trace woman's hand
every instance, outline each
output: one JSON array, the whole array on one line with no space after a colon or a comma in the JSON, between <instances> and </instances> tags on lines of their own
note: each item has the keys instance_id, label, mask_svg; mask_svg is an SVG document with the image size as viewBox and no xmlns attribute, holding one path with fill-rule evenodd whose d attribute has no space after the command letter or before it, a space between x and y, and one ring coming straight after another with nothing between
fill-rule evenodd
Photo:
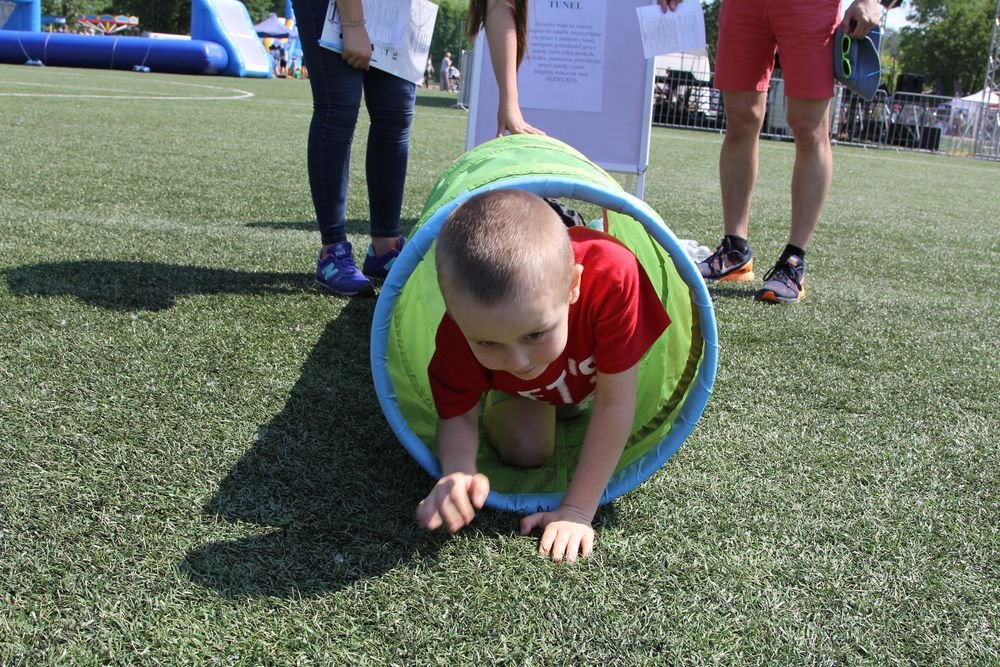
<instances>
[{"instance_id":1,"label":"woman's hand","mask_svg":"<svg viewBox=\"0 0 1000 667\"><path fill-rule=\"evenodd\" d=\"M544 135L546 133L534 127L525 121L517 104L511 105L501 105L498 111L498 119L497 137L503 137L506 131L512 134L527 134Z\"/></svg>"},{"instance_id":2,"label":"woman's hand","mask_svg":"<svg viewBox=\"0 0 1000 667\"><path fill-rule=\"evenodd\" d=\"M373 51L371 42L364 24L355 26L343 27L343 49L342 56L345 61L355 69L368 70Z\"/></svg>"}]
</instances>

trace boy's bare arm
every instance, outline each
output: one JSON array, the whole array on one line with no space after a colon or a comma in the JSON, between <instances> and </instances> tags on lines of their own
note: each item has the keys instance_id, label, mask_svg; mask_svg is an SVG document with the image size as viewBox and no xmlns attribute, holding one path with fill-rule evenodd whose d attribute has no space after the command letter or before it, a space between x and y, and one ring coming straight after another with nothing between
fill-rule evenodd
<instances>
[{"instance_id":1,"label":"boy's bare arm","mask_svg":"<svg viewBox=\"0 0 1000 667\"><path fill-rule=\"evenodd\" d=\"M633 420L637 379L637 365L625 371L614 374L598 374L593 410L580 457L573 479L560 507L554 511L537 513L524 518L521 523L521 533L528 534L535 528L544 528L539 547L539 554L558 562L564 560L575 561L578 555L589 557L593 547L594 533L591 523L605 488L616 467L628 438Z\"/></svg>"},{"instance_id":2,"label":"boy's bare arm","mask_svg":"<svg viewBox=\"0 0 1000 667\"><path fill-rule=\"evenodd\" d=\"M478 405L466 413L450 419L438 419L437 434L437 442L443 477L454 472L477 473L476 456L478 448Z\"/></svg>"},{"instance_id":3,"label":"boy's bare arm","mask_svg":"<svg viewBox=\"0 0 1000 667\"><path fill-rule=\"evenodd\" d=\"M580 458L571 483L562 505L576 509L590 521L596 512L601 497L617 465L630 433L634 417L637 376L637 364L626 371L613 374L598 374L591 419L585 436Z\"/></svg>"},{"instance_id":4,"label":"boy's bare arm","mask_svg":"<svg viewBox=\"0 0 1000 667\"><path fill-rule=\"evenodd\" d=\"M478 405L466 413L455 418L438 420L437 437L439 456L442 468L442 476L430 493L417 507L417 520L425 529L434 530L444 525L451 532L456 532L474 519L476 510L482 507L489 492L489 482L485 476L477 473L476 458L478 447Z\"/></svg>"}]
</instances>

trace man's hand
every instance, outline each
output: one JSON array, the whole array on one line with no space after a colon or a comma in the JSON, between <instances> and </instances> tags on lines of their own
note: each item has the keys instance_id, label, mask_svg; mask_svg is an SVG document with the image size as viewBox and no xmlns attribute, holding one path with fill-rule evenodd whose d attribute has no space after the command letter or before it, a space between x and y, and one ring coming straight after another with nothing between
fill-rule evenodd
<instances>
[{"instance_id":1,"label":"man's hand","mask_svg":"<svg viewBox=\"0 0 1000 667\"><path fill-rule=\"evenodd\" d=\"M554 511L532 514L522 519L520 524L521 534L528 535L536 528L544 528L539 547L539 555L558 563L565 559L570 562L575 562L578 556L586 558L592 554L595 534L591 522L592 517L588 517L581 511L574 507L563 505Z\"/></svg>"},{"instance_id":2,"label":"man's hand","mask_svg":"<svg viewBox=\"0 0 1000 667\"><path fill-rule=\"evenodd\" d=\"M426 498L419 503L416 512L417 521L423 527L429 530L435 530L443 525L453 534L474 520L476 510L481 509L489 492L489 482L486 475L455 472L441 478Z\"/></svg>"},{"instance_id":3,"label":"man's hand","mask_svg":"<svg viewBox=\"0 0 1000 667\"><path fill-rule=\"evenodd\" d=\"M860 39L867 35L870 30L878 25L879 19L879 12L876 0L855 0L845 11L841 26L845 33L854 38Z\"/></svg>"},{"instance_id":4,"label":"man's hand","mask_svg":"<svg viewBox=\"0 0 1000 667\"><path fill-rule=\"evenodd\" d=\"M682 0L658 0L658 3L661 8L663 12L670 11L675 11Z\"/></svg>"},{"instance_id":5,"label":"man's hand","mask_svg":"<svg viewBox=\"0 0 1000 667\"><path fill-rule=\"evenodd\" d=\"M373 51L371 41L364 25L343 27L343 50L342 57L350 66L356 69L368 70Z\"/></svg>"}]
</instances>

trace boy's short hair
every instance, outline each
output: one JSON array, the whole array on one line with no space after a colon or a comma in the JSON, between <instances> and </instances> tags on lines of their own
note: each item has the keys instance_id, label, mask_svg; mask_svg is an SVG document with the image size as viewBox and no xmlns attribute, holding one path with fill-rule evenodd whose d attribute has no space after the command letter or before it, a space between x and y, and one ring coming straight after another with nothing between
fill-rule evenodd
<instances>
[{"instance_id":1,"label":"boy's short hair","mask_svg":"<svg viewBox=\"0 0 1000 667\"><path fill-rule=\"evenodd\" d=\"M446 299L450 290L460 290L484 305L491 306L535 295L539 289L570 288L574 258L567 230L559 217L541 197L521 190L509 189L489 191L472 197L452 212L442 225L437 238L436 259L439 284Z\"/></svg>"}]
</instances>

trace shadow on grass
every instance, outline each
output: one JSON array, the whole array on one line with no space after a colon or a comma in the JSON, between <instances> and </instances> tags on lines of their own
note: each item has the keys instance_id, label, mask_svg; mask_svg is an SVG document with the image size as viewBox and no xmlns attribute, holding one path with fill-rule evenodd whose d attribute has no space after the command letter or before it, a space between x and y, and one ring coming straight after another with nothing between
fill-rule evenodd
<instances>
[{"instance_id":1,"label":"shadow on grass","mask_svg":"<svg viewBox=\"0 0 1000 667\"><path fill-rule=\"evenodd\" d=\"M6 271L5 276L10 289L15 294L23 296L72 296L92 305L111 310L146 310L155 311L171 308L179 297L212 294L287 294L300 292L311 285L312 276L306 273L253 272L159 263L105 260L82 260L39 264L16 267Z\"/></svg>"},{"instance_id":2,"label":"shadow on grass","mask_svg":"<svg viewBox=\"0 0 1000 667\"><path fill-rule=\"evenodd\" d=\"M371 383L367 351L373 300L350 300L335 320L331 321L308 357L282 411L259 430L256 443L221 481L217 492L204 509L209 520L255 524L271 530L232 541L210 542L187 553L179 568L197 584L212 588L226 598L267 596L284 597L313 596L341 588L358 579L374 577L404 563L434 556L441 539L427 536L413 521L414 507L430 486L430 479L400 447L380 412Z\"/></svg>"},{"instance_id":3,"label":"shadow on grass","mask_svg":"<svg viewBox=\"0 0 1000 667\"><path fill-rule=\"evenodd\" d=\"M708 290L713 302L718 298L747 299L752 299L758 287L749 285L741 286L728 286L719 283L709 284Z\"/></svg>"},{"instance_id":4,"label":"shadow on grass","mask_svg":"<svg viewBox=\"0 0 1000 667\"><path fill-rule=\"evenodd\" d=\"M374 299L350 299L326 328L304 364L281 412L259 429L256 442L220 482L216 493L203 508L208 521L261 526L240 539L207 543L191 550L177 566L189 579L227 598L313 596L342 588L357 580L378 576L401 564L433 560L440 546L452 538L445 532L430 534L418 527L413 518L414 508L431 487L431 480L399 445L381 413L371 384L368 350ZM172 307L180 297L204 294L292 293L310 287L310 276L296 273L258 273L154 263L97 260L33 265L13 268L5 273L12 292L24 296L71 296L107 310L160 310ZM519 517L486 509L468 530L491 540L516 534ZM613 506L600 510L596 522L607 526L616 522Z\"/></svg>"},{"instance_id":5,"label":"shadow on grass","mask_svg":"<svg viewBox=\"0 0 1000 667\"><path fill-rule=\"evenodd\" d=\"M190 551L178 566L195 583L213 589L224 597L312 595L342 587L357 579L374 576L408 560L434 552L447 535L429 535L417 527L412 514L417 503L430 486L430 478L409 458L386 424L374 394L368 362L369 333L375 300L350 299L326 328L307 359L282 411L258 431L257 441L225 477L203 511L211 521L255 524L272 530L242 530L249 537L205 544ZM311 276L297 273L258 273L154 263L114 261L78 261L15 267L4 274L13 293L25 296L71 296L106 310L159 310L171 308L179 298L201 294L295 293L310 288Z\"/></svg>"}]
</instances>

